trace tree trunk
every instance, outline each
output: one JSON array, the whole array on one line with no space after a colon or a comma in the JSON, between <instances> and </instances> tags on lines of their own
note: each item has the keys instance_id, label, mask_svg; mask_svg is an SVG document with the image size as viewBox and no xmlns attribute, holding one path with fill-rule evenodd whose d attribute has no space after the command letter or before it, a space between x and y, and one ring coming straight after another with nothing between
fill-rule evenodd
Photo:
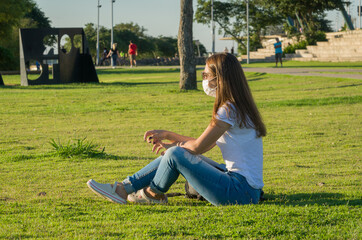
<instances>
[{"instance_id":1,"label":"tree trunk","mask_svg":"<svg viewBox=\"0 0 362 240\"><path fill-rule=\"evenodd\" d=\"M180 62L180 89L182 90L197 89L196 74L196 69L194 53L193 48L192 23L193 25L193 9L192 0L181 0L181 9L180 22L178 36L178 47Z\"/></svg>"}]
</instances>

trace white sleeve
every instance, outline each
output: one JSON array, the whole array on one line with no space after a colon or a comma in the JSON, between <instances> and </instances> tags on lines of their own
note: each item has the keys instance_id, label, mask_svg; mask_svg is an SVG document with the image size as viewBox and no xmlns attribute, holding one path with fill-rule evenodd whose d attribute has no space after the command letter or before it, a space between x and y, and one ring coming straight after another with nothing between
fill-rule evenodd
<instances>
[{"instance_id":1,"label":"white sleeve","mask_svg":"<svg viewBox=\"0 0 362 240\"><path fill-rule=\"evenodd\" d=\"M224 104L224 106L220 107L217 112L216 119L217 119L221 121L225 122L229 124L233 127L235 125L236 119L231 117L232 113L230 112L228 115L227 108Z\"/></svg>"}]
</instances>

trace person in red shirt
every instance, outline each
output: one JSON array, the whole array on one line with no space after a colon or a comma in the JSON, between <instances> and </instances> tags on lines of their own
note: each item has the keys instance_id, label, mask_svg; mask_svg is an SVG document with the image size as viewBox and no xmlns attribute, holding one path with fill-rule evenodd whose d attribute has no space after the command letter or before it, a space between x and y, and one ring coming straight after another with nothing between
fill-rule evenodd
<instances>
[{"instance_id":1,"label":"person in red shirt","mask_svg":"<svg viewBox=\"0 0 362 240\"><path fill-rule=\"evenodd\" d=\"M128 51L130 58L130 67L132 68L134 63L135 68L137 63L136 61L136 57L138 54L137 49L137 45L131 42L133 41L131 39L129 46L129 51Z\"/></svg>"}]
</instances>

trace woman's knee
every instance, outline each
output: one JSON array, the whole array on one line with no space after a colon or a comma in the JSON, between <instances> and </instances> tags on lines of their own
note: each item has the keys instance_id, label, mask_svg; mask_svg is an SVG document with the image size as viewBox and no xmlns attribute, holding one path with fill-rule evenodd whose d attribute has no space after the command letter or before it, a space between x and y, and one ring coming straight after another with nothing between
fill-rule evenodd
<instances>
[{"instance_id":1,"label":"woman's knee","mask_svg":"<svg viewBox=\"0 0 362 240\"><path fill-rule=\"evenodd\" d=\"M168 149L167 149L162 159L162 161L167 161L172 164L176 163L177 164L181 159L181 162L184 158L185 152L186 150L178 146L174 146Z\"/></svg>"},{"instance_id":2,"label":"woman's knee","mask_svg":"<svg viewBox=\"0 0 362 240\"><path fill-rule=\"evenodd\" d=\"M185 149L182 148L178 146L174 146L166 150L164 157L165 156L171 156L175 157L176 155L176 157L180 155L184 155L183 154L185 150Z\"/></svg>"}]
</instances>

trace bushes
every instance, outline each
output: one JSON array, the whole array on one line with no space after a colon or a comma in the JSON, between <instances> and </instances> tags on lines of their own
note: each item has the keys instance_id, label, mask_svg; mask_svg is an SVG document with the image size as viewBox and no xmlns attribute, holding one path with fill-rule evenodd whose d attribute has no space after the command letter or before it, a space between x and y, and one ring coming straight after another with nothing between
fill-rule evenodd
<instances>
[{"instance_id":1,"label":"bushes","mask_svg":"<svg viewBox=\"0 0 362 240\"><path fill-rule=\"evenodd\" d=\"M306 47L308 44L306 40L303 40L295 44L290 45L285 48L284 47L283 53L286 54L291 54L295 53L295 50L298 49L306 49Z\"/></svg>"},{"instance_id":2,"label":"bushes","mask_svg":"<svg viewBox=\"0 0 362 240\"><path fill-rule=\"evenodd\" d=\"M0 70L6 71L7 70L12 70L16 69L16 66L18 66L17 62L15 59L15 58L10 50L1 46L0 47Z\"/></svg>"},{"instance_id":3,"label":"bushes","mask_svg":"<svg viewBox=\"0 0 362 240\"><path fill-rule=\"evenodd\" d=\"M316 31L314 32L306 32L305 34L306 40L299 41L298 43L291 45L287 46L283 51L283 54L291 54L295 53L295 50L298 49L306 49L308 45L317 45L315 44L319 41L326 41L326 35L324 32L320 31Z\"/></svg>"},{"instance_id":4,"label":"bushes","mask_svg":"<svg viewBox=\"0 0 362 240\"><path fill-rule=\"evenodd\" d=\"M308 45L317 45L315 44L319 41L327 41L325 32L320 31L307 31L305 34L305 35Z\"/></svg>"}]
</instances>

